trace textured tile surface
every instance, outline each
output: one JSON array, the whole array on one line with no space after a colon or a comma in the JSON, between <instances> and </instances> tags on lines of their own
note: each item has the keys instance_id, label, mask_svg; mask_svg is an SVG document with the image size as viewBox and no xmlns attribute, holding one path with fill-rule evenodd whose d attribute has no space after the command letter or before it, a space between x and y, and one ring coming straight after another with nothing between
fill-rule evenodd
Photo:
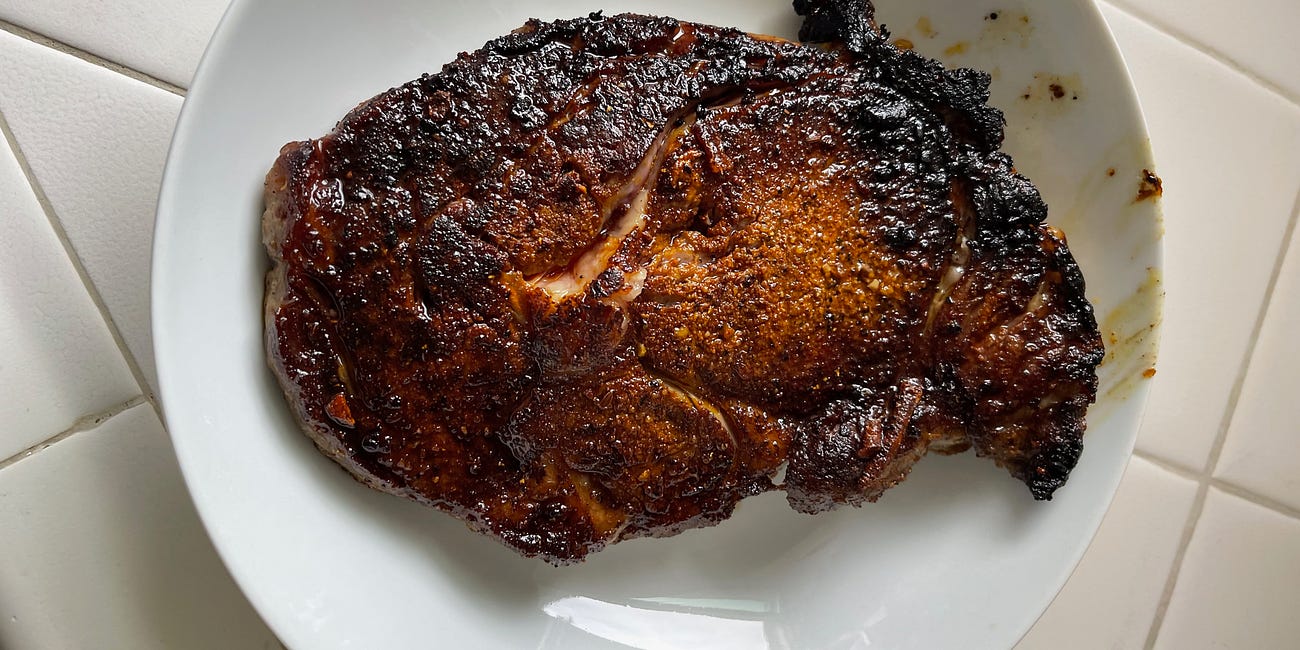
<instances>
[{"instance_id":1,"label":"textured tile surface","mask_svg":"<svg viewBox=\"0 0 1300 650\"><path fill-rule=\"evenodd\" d=\"M0 0L0 18L181 87L187 87L206 44L229 0L222 0Z\"/></svg>"},{"instance_id":2,"label":"textured tile surface","mask_svg":"<svg viewBox=\"0 0 1300 650\"><path fill-rule=\"evenodd\" d=\"M20 146L129 348L150 382L154 384L149 318L149 270L151 235L160 176L180 100L177 96L0 31L0 110L6 117Z\"/></svg>"},{"instance_id":3,"label":"textured tile surface","mask_svg":"<svg viewBox=\"0 0 1300 650\"><path fill-rule=\"evenodd\" d=\"M1194 499L1197 486L1194 482L1166 471L1140 458L1133 458L1113 503L1086 554L1059 595L1019 646L1019 650L1057 650L1063 648L1140 648L1145 642Z\"/></svg>"},{"instance_id":4,"label":"textured tile surface","mask_svg":"<svg viewBox=\"0 0 1300 650\"><path fill-rule=\"evenodd\" d=\"M177 469L168 439L150 406L140 405L115 417L96 429L78 434L0 472L0 598L0 648L99 648L229 650L279 647L224 570L197 517Z\"/></svg>"},{"instance_id":5,"label":"textured tile surface","mask_svg":"<svg viewBox=\"0 0 1300 650\"><path fill-rule=\"evenodd\" d=\"M1158 373L1139 443L1139 448L1198 472L1203 469L1226 412L1229 396L1242 367L1300 186L1300 109L1268 92L1223 65L1114 9L1105 12L1133 71L1149 125L1158 171L1164 181L1166 302Z\"/></svg>"},{"instance_id":6,"label":"textured tile surface","mask_svg":"<svg viewBox=\"0 0 1300 650\"><path fill-rule=\"evenodd\" d=\"M1300 595L1300 521L1211 488L1203 514L1187 552L1164 622L1157 638L1156 649L1184 650L1190 648L1267 649L1300 648L1300 620L1295 611Z\"/></svg>"},{"instance_id":7,"label":"textured tile surface","mask_svg":"<svg viewBox=\"0 0 1300 650\"><path fill-rule=\"evenodd\" d=\"M1296 339L1300 328L1300 229L1293 236L1288 256L1280 272L1272 300L1256 344L1255 351L1216 471L1217 477L1300 510L1300 342Z\"/></svg>"},{"instance_id":8,"label":"textured tile surface","mask_svg":"<svg viewBox=\"0 0 1300 650\"><path fill-rule=\"evenodd\" d=\"M0 422L0 461L69 427L81 415L101 411L138 395L140 390L103 321L4 139L0 136L0 230L4 243L0 261L0 395Z\"/></svg>"},{"instance_id":9,"label":"textured tile surface","mask_svg":"<svg viewBox=\"0 0 1300 650\"><path fill-rule=\"evenodd\" d=\"M1117 4L1125 5L1149 18L1155 23L1187 36L1219 53L1239 65L1283 88L1293 97L1300 97L1300 68L1295 65L1300 59L1300 39L1295 39L1295 28L1300 25L1300 3L1293 0L1250 0L1246 2L1225 2L1221 0L1116 0Z\"/></svg>"},{"instance_id":10,"label":"textured tile surface","mask_svg":"<svg viewBox=\"0 0 1300 650\"><path fill-rule=\"evenodd\" d=\"M1232 70L1242 66L1295 98L1300 96L1300 42L1291 33L1300 21L1300 3L1291 1L1115 0L1232 60L1225 65L1114 9L1106 10L1136 77L1166 188L1167 309L1160 372L1139 447L1197 472L1204 467L1248 346L1300 181L1300 109ZM189 502L166 439L149 407L139 407L0 471L0 648L278 648L220 566ZM179 101L178 97L0 32L0 107L137 361L153 380L148 315L149 243L158 178ZM139 391L24 180L0 145L0 216L6 247L0 258L0 387L10 399L0 410L0 459L63 428L76 417L122 401ZM1158 639L1159 648L1300 648L1300 622L1291 611L1300 599L1300 521L1212 489ZM1020 648L1142 648L1195 491L1192 482L1135 458L1100 532L1063 591ZM1300 244L1295 244L1269 310L1217 470L1217 478L1300 509L1297 346L1287 338L1300 324ZM0 0L0 18L184 87L226 0Z\"/></svg>"}]
</instances>

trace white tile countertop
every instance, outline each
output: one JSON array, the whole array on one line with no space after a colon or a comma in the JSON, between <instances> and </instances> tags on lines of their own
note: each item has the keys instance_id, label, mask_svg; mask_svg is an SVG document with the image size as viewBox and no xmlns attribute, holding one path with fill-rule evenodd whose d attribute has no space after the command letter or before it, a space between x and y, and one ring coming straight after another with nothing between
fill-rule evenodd
<instances>
[{"instance_id":1,"label":"white tile countertop","mask_svg":"<svg viewBox=\"0 0 1300 650\"><path fill-rule=\"evenodd\" d=\"M0 648L242 649L280 647L222 567L191 505L154 403L148 295L150 240L157 189L170 134L195 66L227 0L0 0L0 223L5 245L0 256L0 456ZM1295 228L1300 198L1300 3L1294 0L1119 0L1102 6L1135 76L1165 189L1166 305L1159 371L1135 455L1098 535L1066 586L1019 647L1027 650L1071 648L1300 648L1300 361L1300 235Z\"/></svg>"}]
</instances>

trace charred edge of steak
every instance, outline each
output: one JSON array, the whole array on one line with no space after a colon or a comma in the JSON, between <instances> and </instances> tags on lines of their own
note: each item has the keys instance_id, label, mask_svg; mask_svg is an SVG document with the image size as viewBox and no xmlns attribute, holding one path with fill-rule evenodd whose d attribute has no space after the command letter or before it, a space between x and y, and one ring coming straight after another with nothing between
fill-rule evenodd
<instances>
[{"instance_id":1,"label":"charred edge of steak","mask_svg":"<svg viewBox=\"0 0 1300 650\"><path fill-rule=\"evenodd\" d=\"M266 277L264 307L265 340L268 365L284 391L295 420L322 453L342 466L359 481L372 488L399 496L411 496L400 488L400 478L379 468L365 466L358 462L339 428L348 423L340 413L330 420L328 411L334 395L345 395L350 391L341 378L335 384L295 381L291 379L291 368L287 367L282 341L293 337L284 330L291 325L282 315L295 309L285 301L294 300L313 303L297 308L311 311L322 310L332 301L318 290L311 296L295 297L288 281L288 272L282 249L288 240L288 229L301 215L302 197L294 195L301 187L302 171L313 155L314 148L311 142L294 142L285 145L278 160L266 177L262 238L273 264ZM346 351L334 344L339 334L327 325L322 325L322 338L315 341L326 353L321 355L341 364ZM324 411L314 412L312 406L326 405ZM331 321L328 317L320 316L322 324Z\"/></svg>"},{"instance_id":2,"label":"charred edge of steak","mask_svg":"<svg viewBox=\"0 0 1300 650\"><path fill-rule=\"evenodd\" d=\"M839 44L857 56L859 64L870 66L872 75L882 83L898 89L917 99L925 101L932 109L953 117L950 121L959 136L986 152L998 151L1003 139L1004 117L1000 110L988 105L990 77L986 72L967 68L948 69L941 63L910 50L901 50L892 45L878 30L874 22L874 8L870 0L794 0L795 11L805 19L799 35L803 42Z\"/></svg>"},{"instance_id":3,"label":"charred edge of steak","mask_svg":"<svg viewBox=\"0 0 1300 650\"><path fill-rule=\"evenodd\" d=\"M869 0L794 0L793 6L796 13L805 18L799 33L799 39L806 43L829 43L840 44L854 52L864 53L870 45L885 39L874 24L874 7Z\"/></svg>"},{"instance_id":4,"label":"charred edge of steak","mask_svg":"<svg viewBox=\"0 0 1300 650\"><path fill-rule=\"evenodd\" d=\"M1026 483L1036 498L1049 499L1076 464L1103 348L1080 272L1036 190L1001 152L1003 115L987 105L989 77L896 49L877 31L866 0L796 0L804 41L831 43L827 50L664 18L624 15L528 24L431 74L361 104L322 140L287 145L267 179L264 239L274 264L267 281L266 319L269 362L303 428L321 450L367 485L445 510L526 555L566 564L624 538L667 535L725 520L744 497L783 487L793 508L808 513L875 500L929 450L951 453L973 447ZM803 214L776 255L790 255L783 270L768 267L762 256L783 233L762 229ZM794 254L838 227L836 250L817 260ZM768 317L747 308L771 281L786 277L787 293L761 294ZM819 119L820 139L793 134ZM806 164L806 178L782 177ZM869 256L847 273L852 254ZM784 486L772 481L788 461Z\"/></svg>"}]
</instances>

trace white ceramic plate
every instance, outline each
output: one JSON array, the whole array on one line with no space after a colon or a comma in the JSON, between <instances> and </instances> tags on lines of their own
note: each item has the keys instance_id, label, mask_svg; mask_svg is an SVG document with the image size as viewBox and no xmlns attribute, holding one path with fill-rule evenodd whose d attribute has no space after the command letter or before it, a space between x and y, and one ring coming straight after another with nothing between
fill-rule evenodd
<instances>
[{"instance_id":1,"label":"white ceramic plate","mask_svg":"<svg viewBox=\"0 0 1300 650\"><path fill-rule=\"evenodd\" d=\"M879 0L881 21L928 54L993 72L996 104L1008 112L1008 147L1051 204L1051 221L1067 230L1111 348L1081 463L1053 503L1035 503L1023 486L990 463L970 456L924 459L909 480L875 505L811 518L793 513L775 493L743 503L732 521L665 540L639 540L617 545L577 567L556 569L516 555L443 514L363 488L316 451L296 427L263 360L261 306L265 259L259 244L262 178L283 143L324 134L356 103L440 65L533 17L575 17L595 9L655 13L793 37L798 23L786 0L447 0L236 0L211 42L179 121L160 200L153 270L154 328L162 402L184 475L215 544L250 599L284 641L295 648L505 647L510 648L987 648L1012 646L1052 599L1081 555L1107 507L1132 447L1147 389L1140 375L1153 364L1159 313L1160 220L1152 201L1134 202L1141 170L1151 167L1144 125L1121 58L1096 8L1088 0Z\"/></svg>"}]
</instances>

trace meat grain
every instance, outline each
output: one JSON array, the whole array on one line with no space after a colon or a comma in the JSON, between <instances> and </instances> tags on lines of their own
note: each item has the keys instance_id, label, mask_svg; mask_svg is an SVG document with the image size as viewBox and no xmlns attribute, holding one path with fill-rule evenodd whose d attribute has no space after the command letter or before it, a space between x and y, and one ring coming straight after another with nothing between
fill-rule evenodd
<instances>
[{"instance_id":1,"label":"meat grain","mask_svg":"<svg viewBox=\"0 0 1300 650\"><path fill-rule=\"evenodd\" d=\"M1003 116L988 105L987 74L944 66L892 45L878 31L866 0L798 0L802 43L660 17L624 15L529 23L442 68L357 106L324 138L287 144L267 178L263 236L272 259L265 300L267 357L299 421L320 449L369 486L445 510L523 554L565 564L617 541L717 524L747 496L784 489L792 508L809 513L876 500L929 451L952 453L971 448L1005 468L1039 499L1049 499L1076 463L1103 349L1080 271L1035 188L1001 151Z\"/></svg>"}]
</instances>

